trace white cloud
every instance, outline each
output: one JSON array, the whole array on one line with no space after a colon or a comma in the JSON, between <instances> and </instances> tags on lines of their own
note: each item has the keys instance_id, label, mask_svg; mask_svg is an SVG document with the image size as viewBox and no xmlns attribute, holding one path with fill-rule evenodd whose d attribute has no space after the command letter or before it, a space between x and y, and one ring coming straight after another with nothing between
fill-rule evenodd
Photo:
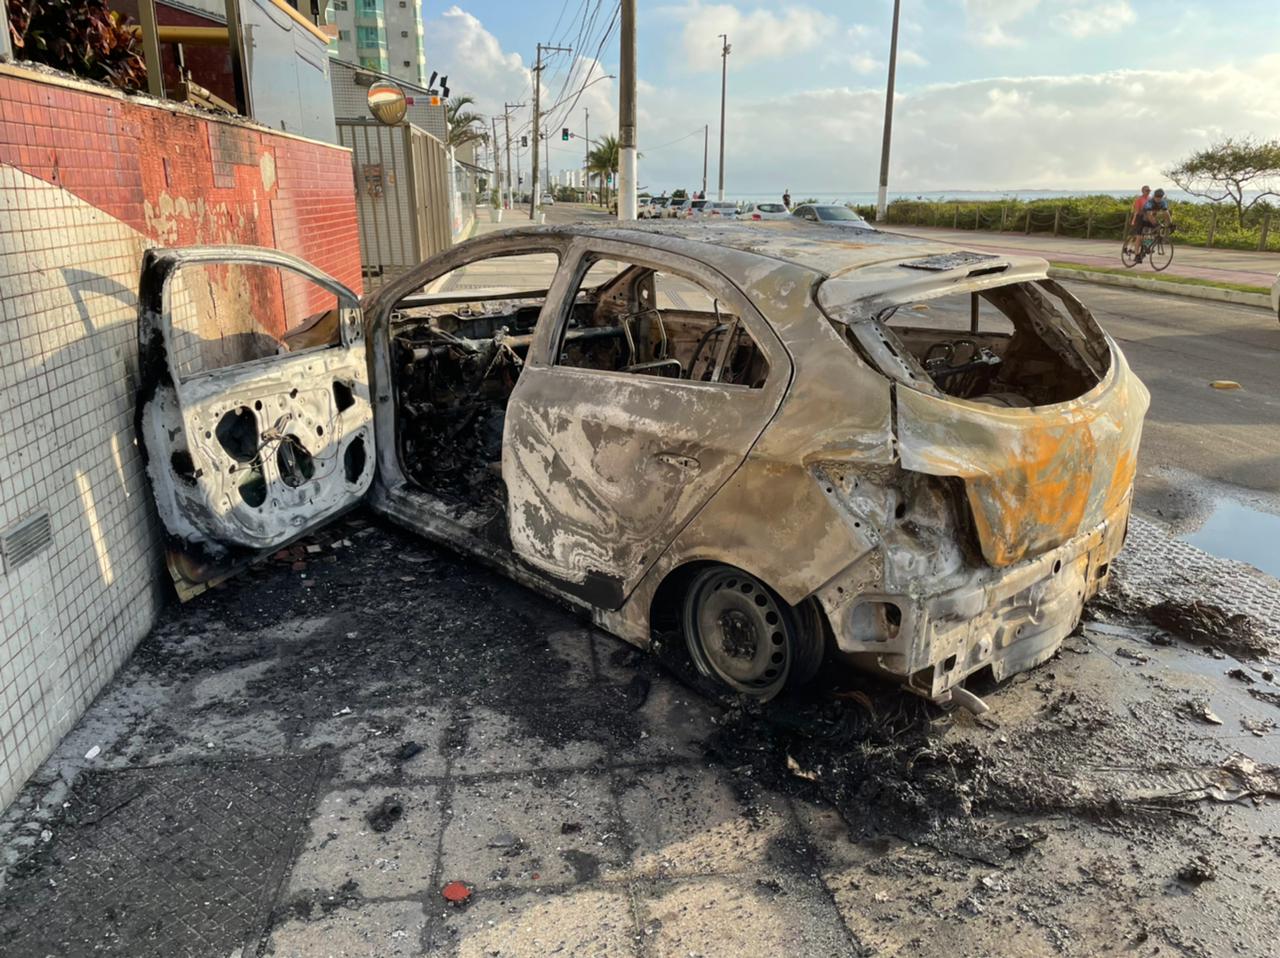
<instances>
[{"instance_id":1,"label":"white cloud","mask_svg":"<svg viewBox=\"0 0 1280 958\"><path fill-rule=\"evenodd\" d=\"M1127 0L1102 0L1098 2L1075 3L1053 15L1052 24L1056 29L1077 39L1081 39L1117 33L1133 24L1138 18Z\"/></svg>"},{"instance_id":2,"label":"white cloud","mask_svg":"<svg viewBox=\"0 0 1280 958\"><path fill-rule=\"evenodd\" d=\"M675 14L683 25L682 44L686 65L695 70L720 69L720 34L727 34L732 48L731 57L741 64L796 55L814 47L840 29L834 18L802 5L780 6L776 13L766 9L744 11L730 4L704 4L697 0L686 7L666 9Z\"/></svg>"},{"instance_id":3,"label":"white cloud","mask_svg":"<svg viewBox=\"0 0 1280 958\"><path fill-rule=\"evenodd\" d=\"M1018 31L1037 22L1031 15L1041 11L1041 0L962 0L969 39L981 46L992 47L1021 46L1025 41ZM1048 16L1048 23L1055 32L1077 39L1085 39L1117 33L1131 26L1138 19L1128 0L1054 0L1052 16Z\"/></svg>"},{"instance_id":4,"label":"white cloud","mask_svg":"<svg viewBox=\"0 0 1280 958\"><path fill-rule=\"evenodd\" d=\"M898 51L898 62L903 65L920 67L927 66L928 62L924 57L914 50L907 48L903 48Z\"/></svg>"},{"instance_id":5,"label":"white cloud","mask_svg":"<svg viewBox=\"0 0 1280 958\"><path fill-rule=\"evenodd\" d=\"M1090 75L999 78L932 86L900 94L896 99L890 189L911 190L1123 188L1133 182L1158 180L1161 169L1221 134L1264 133L1275 125L1268 105L1280 101L1280 54L1235 65L1176 71L1119 71ZM836 191L844 193L874 189L878 167L884 91L875 87L814 90L751 102L730 98L726 152L727 188L732 192L752 192L792 186L792 192ZM701 167L701 143L693 139L682 147L656 151L643 161L642 180L658 189L685 185L689 170ZM641 145L664 142L702 123L701 115L668 110L640 130ZM1160 90L1159 104L1150 100L1148 90Z\"/></svg>"},{"instance_id":6,"label":"white cloud","mask_svg":"<svg viewBox=\"0 0 1280 958\"><path fill-rule=\"evenodd\" d=\"M499 42L478 19L454 5L424 25L424 44L428 72L433 71L449 76L451 93L470 95L475 98L477 111L489 115L501 115L504 102L527 102L530 94L530 71L519 54L504 52Z\"/></svg>"},{"instance_id":7,"label":"white cloud","mask_svg":"<svg viewBox=\"0 0 1280 958\"><path fill-rule=\"evenodd\" d=\"M1008 32L1006 28L1013 26L1033 12L1039 6L1039 0L963 0L964 9L969 37L980 46L995 47L1018 45L1023 41Z\"/></svg>"},{"instance_id":8,"label":"white cloud","mask_svg":"<svg viewBox=\"0 0 1280 958\"><path fill-rule=\"evenodd\" d=\"M854 71L860 74L865 74L873 72L881 68L882 62L869 55L865 54L857 54L848 58L847 63L851 66Z\"/></svg>"}]
</instances>

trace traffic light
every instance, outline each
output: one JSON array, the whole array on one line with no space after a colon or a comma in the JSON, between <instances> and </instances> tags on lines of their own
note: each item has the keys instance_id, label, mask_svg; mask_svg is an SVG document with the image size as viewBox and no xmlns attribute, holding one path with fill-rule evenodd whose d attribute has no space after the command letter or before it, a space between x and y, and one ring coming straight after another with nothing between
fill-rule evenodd
<instances>
[{"instance_id":1,"label":"traffic light","mask_svg":"<svg viewBox=\"0 0 1280 958\"><path fill-rule=\"evenodd\" d=\"M522 135L521 138L521 144L520 142L521 147L528 147L528 135Z\"/></svg>"},{"instance_id":2,"label":"traffic light","mask_svg":"<svg viewBox=\"0 0 1280 958\"><path fill-rule=\"evenodd\" d=\"M562 141L568 141L571 136L569 128L562 128Z\"/></svg>"}]
</instances>

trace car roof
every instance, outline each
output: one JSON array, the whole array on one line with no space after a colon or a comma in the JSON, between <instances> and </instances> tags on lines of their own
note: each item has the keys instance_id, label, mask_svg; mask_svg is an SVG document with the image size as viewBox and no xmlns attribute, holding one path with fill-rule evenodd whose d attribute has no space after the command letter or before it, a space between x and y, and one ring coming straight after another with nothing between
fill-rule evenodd
<instances>
[{"instance_id":1,"label":"car roof","mask_svg":"<svg viewBox=\"0 0 1280 958\"><path fill-rule=\"evenodd\" d=\"M762 222L706 221L687 223L671 220L649 220L599 225L584 223L522 228L511 232L598 237L681 253L707 262L742 280L761 257L784 262L831 278L882 264L892 265L915 260L930 260L936 264L959 252L962 247L913 236L869 229L836 231L789 218ZM1047 265L1040 257L1001 255L992 258L989 264L1008 263L1011 267L1044 269ZM902 273L942 275L946 270L933 264Z\"/></svg>"}]
</instances>

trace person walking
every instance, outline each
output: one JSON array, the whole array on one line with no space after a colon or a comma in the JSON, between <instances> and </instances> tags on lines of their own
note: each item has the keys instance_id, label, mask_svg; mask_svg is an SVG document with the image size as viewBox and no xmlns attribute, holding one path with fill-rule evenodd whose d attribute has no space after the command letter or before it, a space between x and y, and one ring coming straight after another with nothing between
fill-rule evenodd
<instances>
[{"instance_id":1,"label":"person walking","mask_svg":"<svg viewBox=\"0 0 1280 958\"><path fill-rule=\"evenodd\" d=\"M787 210L791 210L791 195L788 188L785 188L782 197L782 201Z\"/></svg>"}]
</instances>

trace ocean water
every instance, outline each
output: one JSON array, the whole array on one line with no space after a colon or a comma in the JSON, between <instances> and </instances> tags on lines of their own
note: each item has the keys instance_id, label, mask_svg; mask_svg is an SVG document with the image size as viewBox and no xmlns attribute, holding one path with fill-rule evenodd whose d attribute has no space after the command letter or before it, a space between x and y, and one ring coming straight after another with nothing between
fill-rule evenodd
<instances>
[{"instance_id":1,"label":"ocean water","mask_svg":"<svg viewBox=\"0 0 1280 958\"><path fill-rule=\"evenodd\" d=\"M900 199L921 200L938 202L959 201L1039 200L1104 195L1112 196L1119 199L1130 199L1138 194L1138 188L1127 190L1107 189L1085 190L1060 190L967 191L963 190L914 192L906 191L889 191L888 200ZM876 192L859 192L794 188L790 190L793 203L808 198L815 198L824 203L851 203L857 205L874 205L877 197ZM737 192L726 190L726 200L745 202L781 202L781 192ZM1166 190L1168 199L1175 202L1206 202L1201 199L1179 190ZM715 189L707 190L709 197L715 198Z\"/></svg>"}]
</instances>

